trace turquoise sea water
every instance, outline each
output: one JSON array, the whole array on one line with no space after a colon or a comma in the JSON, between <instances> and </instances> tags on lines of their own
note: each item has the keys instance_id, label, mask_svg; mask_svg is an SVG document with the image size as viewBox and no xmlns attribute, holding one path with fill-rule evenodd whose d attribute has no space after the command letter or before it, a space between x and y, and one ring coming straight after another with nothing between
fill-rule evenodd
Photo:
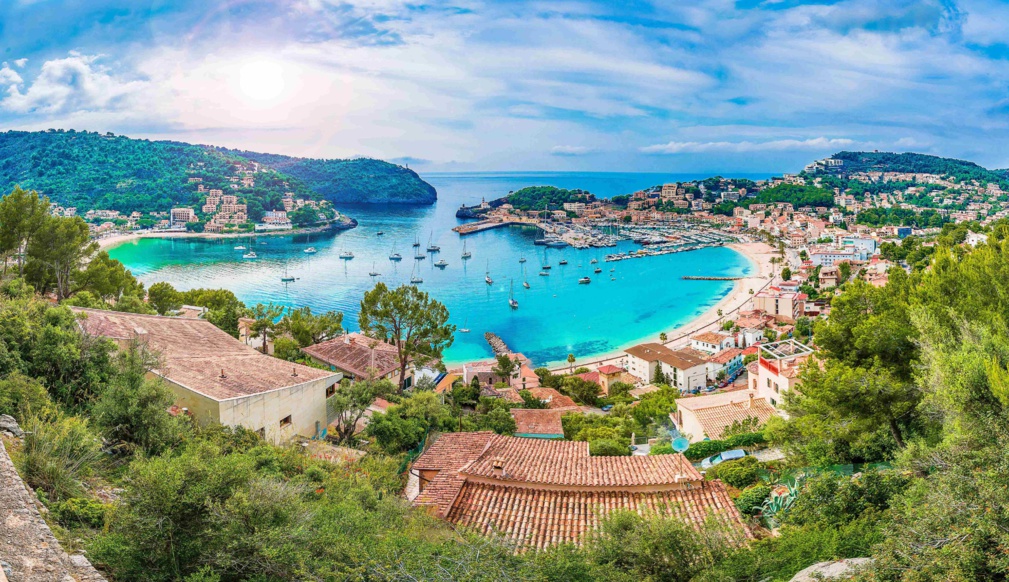
<instances>
[{"instance_id":1,"label":"turquoise sea water","mask_svg":"<svg viewBox=\"0 0 1009 582\"><path fill-rule=\"evenodd\" d=\"M697 178L681 175L573 173L436 174L423 176L438 189L439 203L423 207L340 207L360 222L356 229L328 235L299 235L250 239L144 239L120 245L109 252L147 284L167 280L178 288L229 288L248 304L271 302L291 306L309 305L315 312L333 309L345 312L345 326L355 329L360 297L379 280L389 285L408 284L413 268L425 281L419 286L448 307L453 323L472 332L458 333L445 359L452 363L492 356L483 332L492 331L540 365L559 362L572 352L580 359L610 352L686 323L715 304L733 288L730 282L681 280L682 275L738 276L751 274L754 267L745 257L725 247L612 263L602 261L606 253L637 248L627 241L615 249L550 249L533 245L539 229L512 227L492 230L462 238L449 229L461 223L454 214L460 204L495 198L527 185L541 184L585 189L606 197L667 181ZM422 252L430 239L442 249L421 261L414 261L414 237L419 237ZM255 250L260 258L247 261L232 247L241 244ZM537 276L545 262L554 266L549 277ZM473 256L468 262L461 259L463 239ZM344 261L337 256L345 250L354 252L354 260ZM395 251L404 256L400 263L389 262L388 255ZM512 290L520 308L512 310L507 303ZM299 279L291 284L279 281L285 272ZM441 257L450 264L442 270L433 265ZM604 272L593 275L593 257ZM592 277L592 284L577 284L582 276ZM315 255L302 252L310 245L319 250ZM561 257L569 260L566 266L557 265ZM494 284L484 283L488 271Z\"/></svg>"}]
</instances>

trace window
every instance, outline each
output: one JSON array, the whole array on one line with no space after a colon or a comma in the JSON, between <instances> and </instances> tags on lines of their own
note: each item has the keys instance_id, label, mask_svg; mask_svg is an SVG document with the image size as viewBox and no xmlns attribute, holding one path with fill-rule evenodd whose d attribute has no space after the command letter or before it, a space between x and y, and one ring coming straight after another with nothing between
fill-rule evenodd
<instances>
[{"instance_id":1,"label":"window","mask_svg":"<svg viewBox=\"0 0 1009 582\"><path fill-rule=\"evenodd\" d=\"M333 397L331 396L335 395L336 390L336 386L335 384L326 388L326 390L325 394L326 398Z\"/></svg>"},{"instance_id":2,"label":"window","mask_svg":"<svg viewBox=\"0 0 1009 582\"><path fill-rule=\"evenodd\" d=\"M292 423L292 417L293 416L289 415L280 420L280 427L283 428L291 425Z\"/></svg>"}]
</instances>

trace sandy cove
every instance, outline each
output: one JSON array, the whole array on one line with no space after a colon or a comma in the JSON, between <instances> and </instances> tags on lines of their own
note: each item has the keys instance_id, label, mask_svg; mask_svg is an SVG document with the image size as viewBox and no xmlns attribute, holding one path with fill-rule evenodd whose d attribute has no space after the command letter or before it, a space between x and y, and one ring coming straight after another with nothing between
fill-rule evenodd
<instances>
[{"instance_id":1,"label":"sandy cove","mask_svg":"<svg viewBox=\"0 0 1009 582\"><path fill-rule=\"evenodd\" d=\"M191 238L216 239L261 237L276 236L287 236L309 234L316 234L333 230L343 230L354 227L358 224L354 221L352 226L334 229L332 225L328 225L290 230L243 233L209 233L150 231L141 233L133 232L125 234L118 234L97 239L100 249L107 250L125 243L145 238Z\"/></svg>"},{"instance_id":2,"label":"sandy cove","mask_svg":"<svg viewBox=\"0 0 1009 582\"><path fill-rule=\"evenodd\" d=\"M686 346L689 342L689 337L703 331L716 331L721 329L721 324L727 319L733 319L733 315L746 308L752 297L750 290L755 294L771 285L776 274L771 258L778 256L777 251L766 243L758 242L746 242L726 245L747 257L757 266L757 274L736 281L734 289L721 300L699 316L667 333L667 340L664 345L674 349ZM627 355L622 350L592 358L575 360L574 367L585 367L593 370L604 365L626 366L623 360ZM642 343L658 341L658 333L629 344L623 348ZM551 366L552 370L567 373L571 368L568 364ZM722 310L722 316L718 315L718 310Z\"/></svg>"}]
</instances>

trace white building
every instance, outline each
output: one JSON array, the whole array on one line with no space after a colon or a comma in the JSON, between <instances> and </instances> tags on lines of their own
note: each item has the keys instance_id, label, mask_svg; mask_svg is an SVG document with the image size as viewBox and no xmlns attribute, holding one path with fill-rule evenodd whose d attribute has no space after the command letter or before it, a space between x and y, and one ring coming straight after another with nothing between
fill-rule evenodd
<instances>
[{"instance_id":1,"label":"white building","mask_svg":"<svg viewBox=\"0 0 1009 582\"><path fill-rule=\"evenodd\" d=\"M765 399L773 406L777 408L784 394L796 388L798 384L802 366L814 352L811 348L793 339L760 345L758 355L758 373L755 379L751 374L750 381L750 388L756 390L758 396Z\"/></svg>"}]
</instances>

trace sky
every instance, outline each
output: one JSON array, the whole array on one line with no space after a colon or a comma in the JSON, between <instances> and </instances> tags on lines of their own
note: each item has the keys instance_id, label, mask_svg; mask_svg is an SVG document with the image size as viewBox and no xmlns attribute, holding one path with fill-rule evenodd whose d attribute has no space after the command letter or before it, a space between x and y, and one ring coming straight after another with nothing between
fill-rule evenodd
<instances>
[{"instance_id":1,"label":"sky","mask_svg":"<svg viewBox=\"0 0 1009 582\"><path fill-rule=\"evenodd\" d=\"M0 129L110 131L132 137L175 140L310 157L373 157L404 163L420 171L511 171L788 172L839 150L913 151L970 159L988 167L1009 167L1009 26L1009 3L989 0L851 0L812 2L792 0L540 1L258 0L0 0Z\"/></svg>"}]
</instances>

